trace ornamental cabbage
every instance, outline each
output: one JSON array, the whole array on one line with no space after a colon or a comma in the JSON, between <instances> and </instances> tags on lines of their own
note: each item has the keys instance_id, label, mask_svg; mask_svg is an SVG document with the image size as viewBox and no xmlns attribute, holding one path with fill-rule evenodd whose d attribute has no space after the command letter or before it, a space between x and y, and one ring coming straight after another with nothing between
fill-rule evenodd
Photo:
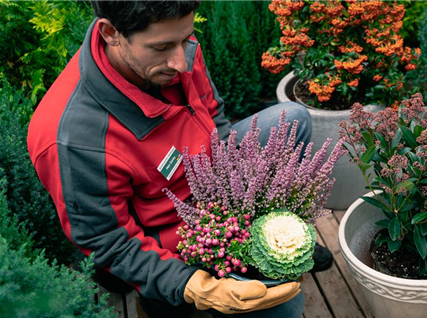
<instances>
[{"instance_id":1,"label":"ornamental cabbage","mask_svg":"<svg viewBox=\"0 0 427 318\"><path fill-rule=\"evenodd\" d=\"M314 262L312 258L316 237L315 231L312 225L305 222L295 214L286 210L275 210L257 219L253 223L251 229L252 243L250 251L251 261L251 265L255 266L264 276L273 279L289 279L294 280L314 267Z\"/></svg>"}]
</instances>

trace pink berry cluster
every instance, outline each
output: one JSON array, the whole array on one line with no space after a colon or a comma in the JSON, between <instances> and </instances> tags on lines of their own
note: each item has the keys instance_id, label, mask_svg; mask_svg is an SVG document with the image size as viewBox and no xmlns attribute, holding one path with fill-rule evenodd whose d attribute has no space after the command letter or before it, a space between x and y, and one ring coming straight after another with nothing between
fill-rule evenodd
<instances>
[{"instance_id":1,"label":"pink berry cluster","mask_svg":"<svg viewBox=\"0 0 427 318\"><path fill-rule=\"evenodd\" d=\"M224 206L222 206L217 203L209 202L205 208L199 203L197 207L199 211L199 218L194 221L194 227L191 228L187 225L179 228L177 233L182 239L177 247L180 252L183 259L189 265L201 263L205 267L215 269L219 277L223 277L232 272L239 272L243 273L247 272L248 256L247 250L250 242L250 237L251 215L245 214L237 217Z\"/></svg>"}]
</instances>

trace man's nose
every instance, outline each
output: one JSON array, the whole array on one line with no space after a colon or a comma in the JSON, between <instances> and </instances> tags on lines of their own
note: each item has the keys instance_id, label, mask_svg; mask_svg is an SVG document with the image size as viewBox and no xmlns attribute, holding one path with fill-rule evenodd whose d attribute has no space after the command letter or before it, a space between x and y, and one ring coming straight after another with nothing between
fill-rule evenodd
<instances>
[{"instance_id":1,"label":"man's nose","mask_svg":"<svg viewBox=\"0 0 427 318\"><path fill-rule=\"evenodd\" d=\"M177 71L180 73L182 73L186 71L188 66L187 67L187 63L185 59L185 48L181 46L178 46L174 51L172 55L167 61L167 65L168 67Z\"/></svg>"}]
</instances>

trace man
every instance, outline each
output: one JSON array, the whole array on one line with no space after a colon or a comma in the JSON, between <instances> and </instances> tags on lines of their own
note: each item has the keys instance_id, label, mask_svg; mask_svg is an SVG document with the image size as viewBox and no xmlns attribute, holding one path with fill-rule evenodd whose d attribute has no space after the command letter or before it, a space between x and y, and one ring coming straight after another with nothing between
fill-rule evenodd
<instances>
[{"instance_id":1,"label":"man","mask_svg":"<svg viewBox=\"0 0 427 318\"><path fill-rule=\"evenodd\" d=\"M41 180L54 200L65 234L85 255L95 252L95 264L134 287L141 295L141 304L150 317L186 317L193 306L210 312L216 317L227 317L232 314L244 317L301 317L304 300L297 281L268 289L258 281L238 282L232 279L217 279L198 267L190 267L184 264L176 250L179 239L175 232L183 223L162 190L166 186L182 199L191 196L181 164L170 178L163 175L159 165L169 152L189 147L189 153L197 153L202 145L209 146L211 130L216 126L222 139L228 136L231 126L224 114L224 105L216 90L205 65L200 47L193 35L193 18L200 1L92 1L97 18L89 29L83 45L47 93L35 112L29 128L28 145L30 156ZM286 106L288 120L299 119L298 141L309 142L311 129L308 111L294 104L276 106L260 113L258 122L264 133L261 139L266 140L270 125L276 124L281 110ZM233 126L241 137L249 127L250 118Z\"/></svg>"}]
</instances>

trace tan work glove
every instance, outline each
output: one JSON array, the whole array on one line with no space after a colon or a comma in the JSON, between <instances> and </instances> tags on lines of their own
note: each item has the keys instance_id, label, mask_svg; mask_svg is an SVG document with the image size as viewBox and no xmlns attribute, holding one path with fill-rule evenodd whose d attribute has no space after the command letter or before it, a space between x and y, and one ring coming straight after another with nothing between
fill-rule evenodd
<instances>
[{"instance_id":1,"label":"tan work glove","mask_svg":"<svg viewBox=\"0 0 427 318\"><path fill-rule=\"evenodd\" d=\"M222 278L218 280L205 271L201 270L197 270L190 279L187 284L184 293L184 300L188 303L194 303L197 309L202 310L206 310L212 308L225 314L229 314L256 311L273 307L290 300L299 294L300 290L300 282L292 282L268 288L262 283L256 280L246 281L237 281L231 278Z\"/></svg>"}]
</instances>

